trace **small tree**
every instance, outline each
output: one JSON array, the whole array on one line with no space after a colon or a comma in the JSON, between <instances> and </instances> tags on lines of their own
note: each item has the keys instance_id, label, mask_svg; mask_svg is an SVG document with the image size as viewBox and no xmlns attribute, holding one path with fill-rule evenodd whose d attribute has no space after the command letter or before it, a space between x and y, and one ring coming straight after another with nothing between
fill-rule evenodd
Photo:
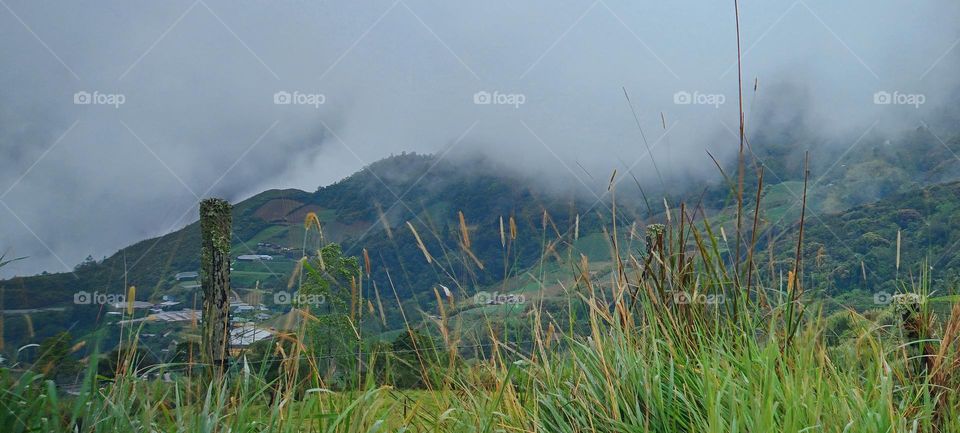
<instances>
[{"instance_id":1,"label":"small tree","mask_svg":"<svg viewBox=\"0 0 960 433\"><path fill-rule=\"evenodd\" d=\"M414 389L427 388L428 384L439 381L432 373L440 374L448 364L449 354L439 347L435 339L426 332L421 330L408 330L401 333L391 344L389 357L394 367L390 373L393 385L401 389Z\"/></svg>"},{"instance_id":2,"label":"small tree","mask_svg":"<svg viewBox=\"0 0 960 433\"><path fill-rule=\"evenodd\" d=\"M46 339L40 344L39 351L39 357L34 366L35 370L57 381L61 381L69 378L75 375L79 372L80 368L79 362L70 356L70 345L72 341L72 337L70 333L66 332L61 332Z\"/></svg>"},{"instance_id":3,"label":"small tree","mask_svg":"<svg viewBox=\"0 0 960 433\"><path fill-rule=\"evenodd\" d=\"M345 385L348 371L343 370L354 364L352 361L359 343L356 329L351 320L351 307L356 284L356 279L360 272L359 261L356 257L344 257L341 248L338 244L328 244L321 249L318 258L313 262L304 262L304 271L307 277L300 289L298 300L307 300L299 306L318 318L307 327L306 340L312 345L316 357L328 359L326 378Z\"/></svg>"}]
</instances>

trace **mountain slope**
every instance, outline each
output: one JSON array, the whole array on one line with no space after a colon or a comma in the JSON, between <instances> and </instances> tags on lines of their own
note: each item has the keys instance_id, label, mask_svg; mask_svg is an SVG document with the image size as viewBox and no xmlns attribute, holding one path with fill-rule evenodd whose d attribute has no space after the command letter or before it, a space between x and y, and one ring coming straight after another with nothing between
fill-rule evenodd
<instances>
[{"instance_id":1,"label":"mountain slope","mask_svg":"<svg viewBox=\"0 0 960 433\"><path fill-rule=\"evenodd\" d=\"M428 155L404 154L382 160L341 181L311 193L292 189L267 191L235 204L233 256L264 252L295 259L304 251L309 255L320 246L320 235L315 232L305 233L304 222L309 213L316 214L322 225L322 242L341 242L347 254L360 255L365 247L375 260L374 277L385 277L380 283L387 286L386 271L393 271L402 279L394 282L400 294L409 295L414 286L427 285L445 277L447 284L471 280L489 282L504 276L503 263L495 273L478 272L478 262L492 265L503 260L500 238L500 217L508 227L511 216L521 234L512 240L511 267L524 267L539 257L539 241L544 211L570 227L578 211L586 212L593 201L577 200L573 195L545 192L540 184L501 172L482 160L450 162ZM102 261L80 264L74 272L21 277L2 282L4 308L40 308L70 304L76 291L123 293L125 285L138 286L137 299L147 299L174 284L177 272L196 271L199 265L200 226L196 221L179 230L157 238L141 241L121 250ZM272 279L251 281L234 275L234 286L247 287L258 281L264 289L284 289L289 275L269 268L282 266L263 263L261 269L239 271L254 274L271 274ZM458 213L462 212L471 241L469 254L460 246L463 242ZM413 226L435 261L427 263L409 226ZM597 217L583 216L581 224L586 231L599 225Z\"/></svg>"},{"instance_id":2,"label":"mountain slope","mask_svg":"<svg viewBox=\"0 0 960 433\"><path fill-rule=\"evenodd\" d=\"M398 300L410 311L427 308L435 302L433 290L440 282L465 297L485 288L522 287L530 282L519 276L546 257L576 257L587 251L593 260L606 253L612 217L607 203L587 194L575 194L505 170L484 159L448 160L429 155L403 154L381 160L338 182L311 192L290 189L267 191L235 204L233 254L270 254L278 259L270 262L236 263L231 285L237 289L290 290L296 260L304 254L313 255L323 242L339 242L346 254L371 258L363 287L385 297L387 328L401 321L395 309ZM863 143L861 151L838 155L834 149L813 166L822 173L811 179L804 263L809 282L836 293L854 289L889 290L894 283L896 229L902 230L901 273L915 269L927 255L935 269L958 265L951 249L960 232L954 212L960 204L956 183L926 187L931 183L958 178L960 171L948 145L960 143L956 136L945 144L932 141L920 128L895 142ZM129 284L137 287L137 300L156 300L160 294L172 294L186 301L196 300L196 287L176 281L177 272L198 271L200 235L196 221L179 230L126 247L102 261L82 263L73 273L46 274L0 281L2 309L63 307L65 311L47 313L43 321L7 321L3 335L21 333L42 335L58 322L86 326L101 320L102 310L72 304L78 291L121 294ZM766 170L760 220L765 232L757 241L773 249L775 261L784 269L793 256L803 170L785 163L794 146L776 146L769 142L753 146ZM634 199L626 181L618 191L617 227L632 251L642 251L643 226L666 219L656 191ZM720 182L698 191L696 185L677 185L670 205L675 212L680 201L705 206L705 213L729 229L733 214L729 186ZM308 215L317 214L323 233L305 230L304 223ZM745 185L752 185L756 170L748 169ZM752 211L751 194L747 194L745 208Z\"/></svg>"},{"instance_id":3,"label":"mountain slope","mask_svg":"<svg viewBox=\"0 0 960 433\"><path fill-rule=\"evenodd\" d=\"M942 291L953 288L960 275L960 182L950 182L892 195L880 201L808 221L805 234L804 259L810 280L831 293L860 289L870 292L885 291L893 294L898 288L898 274L901 281L917 280L923 267L930 269L935 288ZM897 267L897 247L898 231L900 239L899 273ZM781 242L784 246L793 242L795 237Z\"/></svg>"}]
</instances>

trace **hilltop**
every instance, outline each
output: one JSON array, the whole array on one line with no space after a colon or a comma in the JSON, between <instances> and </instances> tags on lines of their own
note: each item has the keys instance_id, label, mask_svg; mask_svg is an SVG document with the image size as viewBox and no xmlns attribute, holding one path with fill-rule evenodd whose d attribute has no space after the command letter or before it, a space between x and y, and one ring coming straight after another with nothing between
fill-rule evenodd
<instances>
[{"instance_id":1,"label":"hilltop","mask_svg":"<svg viewBox=\"0 0 960 433\"><path fill-rule=\"evenodd\" d=\"M609 199L563 190L503 168L484 158L451 158L405 153L380 160L337 182L311 192L292 189L268 190L235 204L233 256L267 254L274 260L235 262L232 278L233 289L264 294L296 288L291 276L301 255L314 256L322 243L340 242L345 254L361 257L370 268L365 287L375 286L383 296L403 301L412 312L435 304L433 288L442 283L466 298L481 290L520 290L531 284L530 277L549 278L544 272L568 270L582 253L601 263L609 250L613 230ZM960 203L956 183L939 184L960 178L960 167L949 146L958 144L957 136L942 144L921 127L895 139L863 142L855 153L818 145L811 164L804 266L810 283L827 293L892 291L895 278L895 245L898 228L902 239L901 271L907 275L925 258L936 269L952 264L951 246L960 233L953 211ZM84 330L101 320L102 311L72 304L75 292L125 293L125 286L137 286L137 300L156 300L167 294L190 304L196 301L196 281L177 281L177 273L198 271L200 235L197 222L165 235L137 242L100 261L82 262L73 272L20 277L0 282L4 310L59 307L34 323L7 319L6 338L28 328L27 334L44 336L62 324L73 324ZM771 280L792 261L803 182L803 167L792 162L798 154L788 133L750 147L765 172L757 246L773 251L767 266ZM666 220L665 208L654 187L640 195L631 181L620 184L617 205L617 234L639 255L643 250L644 226ZM680 202L702 206L705 214L732 234L734 218L730 184L720 181L705 185L678 185L667 203L676 216ZM395 302L387 302L383 330L393 329L401 322ZM322 230L305 230L307 215L316 215ZM746 221L752 221L753 191L745 198ZM746 185L755 185L758 167L748 167ZM723 168L728 175L736 169L727 164ZM952 278L938 273L935 278Z\"/></svg>"}]
</instances>

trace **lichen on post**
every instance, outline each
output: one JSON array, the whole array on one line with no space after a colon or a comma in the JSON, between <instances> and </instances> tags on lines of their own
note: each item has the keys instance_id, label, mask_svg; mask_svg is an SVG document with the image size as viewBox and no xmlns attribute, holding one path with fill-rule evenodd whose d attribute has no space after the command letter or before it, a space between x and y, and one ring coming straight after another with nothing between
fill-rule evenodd
<instances>
[{"instance_id":1,"label":"lichen on post","mask_svg":"<svg viewBox=\"0 0 960 433\"><path fill-rule=\"evenodd\" d=\"M203 362L212 368L215 376L222 376L228 361L229 327L230 254L232 224L231 205L223 199L210 198L202 200L200 204L201 252L201 284L203 293L202 334Z\"/></svg>"}]
</instances>

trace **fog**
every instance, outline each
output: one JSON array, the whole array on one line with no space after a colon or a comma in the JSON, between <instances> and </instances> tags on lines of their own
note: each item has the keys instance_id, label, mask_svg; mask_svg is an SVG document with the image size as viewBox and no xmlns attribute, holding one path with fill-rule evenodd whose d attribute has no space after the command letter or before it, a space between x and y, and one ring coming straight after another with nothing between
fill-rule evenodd
<instances>
[{"instance_id":1,"label":"fog","mask_svg":"<svg viewBox=\"0 0 960 433\"><path fill-rule=\"evenodd\" d=\"M550 184L579 185L628 167L643 182L654 182L653 160L666 178L697 182L716 175L705 151L727 158L738 147L737 42L733 2L549 1L513 2L220 0L59 2L31 0L2 0L0 16L0 251L10 257L29 256L3 269L1 276L66 271L89 255L99 259L137 240L166 233L195 220L198 197L219 196L235 201L269 188L291 187L312 190L335 181L382 157L406 151L438 153L450 157L481 152L511 169L531 173ZM960 63L960 3L953 1L752 1L740 3L744 111L749 134L787 127L809 130L810 140L845 148L863 136L876 139L927 123L945 136L957 133L939 121L946 107L957 106L957 68Z\"/></svg>"}]
</instances>

